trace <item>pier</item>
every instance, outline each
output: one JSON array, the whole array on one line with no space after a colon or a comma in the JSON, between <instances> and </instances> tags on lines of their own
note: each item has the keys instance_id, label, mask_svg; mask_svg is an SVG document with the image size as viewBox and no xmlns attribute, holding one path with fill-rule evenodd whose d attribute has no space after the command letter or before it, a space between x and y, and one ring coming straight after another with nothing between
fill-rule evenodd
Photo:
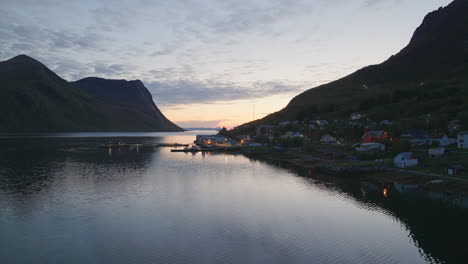
<instances>
[{"instance_id":1,"label":"pier","mask_svg":"<svg viewBox=\"0 0 468 264\"><path fill-rule=\"evenodd\" d=\"M184 152L188 153L188 152L192 153L201 152L206 152L223 151L226 149L222 148L203 148L195 149L189 148L185 148L183 149L171 149L171 152Z\"/></svg>"},{"instance_id":2,"label":"pier","mask_svg":"<svg viewBox=\"0 0 468 264\"><path fill-rule=\"evenodd\" d=\"M119 143L113 144L115 143L110 143L108 144L103 144L98 147L103 148L146 148L150 147L154 148L161 147L176 147L174 148L183 147L188 147L189 145L190 144L170 143L151 143L147 144L133 143Z\"/></svg>"}]
</instances>

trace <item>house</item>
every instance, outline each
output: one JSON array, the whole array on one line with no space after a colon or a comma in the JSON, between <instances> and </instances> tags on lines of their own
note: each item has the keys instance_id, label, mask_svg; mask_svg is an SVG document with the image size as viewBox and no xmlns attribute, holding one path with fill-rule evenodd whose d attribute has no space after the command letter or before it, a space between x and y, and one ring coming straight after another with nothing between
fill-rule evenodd
<instances>
[{"instance_id":1,"label":"house","mask_svg":"<svg viewBox=\"0 0 468 264\"><path fill-rule=\"evenodd\" d=\"M237 146L242 145L237 140L231 139L228 138L224 143L220 144L214 144L217 146L226 146L224 147L233 146Z\"/></svg>"},{"instance_id":2,"label":"house","mask_svg":"<svg viewBox=\"0 0 468 264\"><path fill-rule=\"evenodd\" d=\"M457 139L453 138L449 138L446 134L442 135L439 135L431 136L430 140L431 140L430 144L436 143L435 142L439 144L439 146L446 146L450 145L455 144L457 143Z\"/></svg>"},{"instance_id":3,"label":"house","mask_svg":"<svg viewBox=\"0 0 468 264\"><path fill-rule=\"evenodd\" d=\"M380 143L372 142L368 143L363 143L359 145L361 146L354 148L358 151L360 152L375 151L373 150L385 151L385 145Z\"/></svg>"},{"instance_id":4,"label":"house","mask_svg":"<svg viewBox=\"0 0 468 264\"><path fill-rule=\"evenodd\" d=\"M250 135L240 135L238 136L237 137L238 141L239 139L239 144L242 145L249 143L252 139Z\"/></svg>"},{"instance_id":5,"label":"house","mask_svg":"<svg viewBox=\"0 0 468 264\"><path fill-rule=\"evenodd\" d=\"M452 165L447 168L447 174L453 176L461 174L464 172L464 167L460 165Z\"/></svg>"},{"instance_id":6,"label":"house","mask_svg":"<svg viewBox=\"0 0 468 264\"><path fill-rule=\"evenodd\" d=\"M429 148L428 151L429 156L434 157L439 157L443 155L444 155L445 151L445 148L443 147L437 147L435 148Z\"/></svg>"},{"instance_id":7,"label":"house","mask_svg":"<svg viewBox=\"0 0 468 264\"><path fill-rule=\"evenodd\" d=\"M365 117L366 115L363 113L358 112L356 113L351 114L350 119L353 120L358 120Z\"/></svg>"},{"instance_id":8,"label":"house","mask_svg":"<svg viewBox=\"0 0 468 264\"><path fill-rule=\"evenodd\" d=\"M408 140L412 146L429 144L431 143L431 139L430 138L426 132L422 130L418 130L409 129L405 130L404 130L402 134L400 135L400 139Z\"/></svg>"},{"instance_id":9,"label":"house","mask_svg":"<svg viewBox=\"0 0 468 264\"><path fill-rule=\"evenodd\" d=\"M195 142L197 145L208 146L231 146L233 142L233 141L228 139L225 137L217 135L196 135L196 139Z\"/></svg>"},{"instance_id":10,"label":"house","mask_svg":"<svg viewBox=\"0 0 468 264\"><path fill-rule=\"evenodd\" d=\"M460 132L458 133L457 146L459 148L468 148L468 131L463 131L465 132Z\"/></svg>"},{"instance_id":11,"label":"house","mask_svg":"<svg viewBox=\"0 0 468 264\"><path fill-rule=\"evenodd\" d=\"M298 138L302 138L304 137L301 133L295 132L297 133L292 132L288 131L290 132L286 132L283 136L282 134L281 138L286 139Z\"/></svg>"},{"instance_id":12,"label":"house","mask_svg":"<svg viewBox=\"0 0 468 264\"><path fill-rule=\"evenodd\" d=\"M403 152L399 154L394 158L394 166L398 168L405 168L414 166L418 165L418 159L414 156L412 152Z\"/></svg>"},{"instance_id":13,"label":"house","mask_svg":"<svg viewBox=\"0 0 468 264\"><path fill-rule=\"evenodd\" d=\"M256 127L256 136L264 136L269 137L272 133L273 128L275 128L275 126L269 125L260 125Z\"/></svg>"},{"instance_id":14,"label":"house","mask_svg":"<svg viewBox=\"0 0 468 264\"><path fill-rule=\"evenodd\" d=\"M301 133L297 132L293 134L293 138L304 138L304 137Z\"/></svg>"},{"instance_id":15,"label":"house","mask_svg":"<svg viewBox=\"0 0 468 264\"><path fill-rule=\"evenodd\" d=\"M215 137L218 135L206 135L200 134L202 135L196 135L196 140L193 142L198 145L198 144L202 144L203 142L207 140L207 138L211 137Z\"/></svg>"},{"instance_id":16,"label":"house","mask_svg":"<svg viewBox=\"0 0 468 264\"><path fill-rule=\"evenodd\" d=\"M281 137L281 138L286 139L292 139L294 134L293 132L289 131L287 132L285 132Z\"/></svg>"},{"instance_id":17,"label":"house","mask_svg":"<svg viewBox=\"0 0 468 264\"><path fill-rule=\"evenodd\" d=\"M366 130L364 134L361 138L361 143L365 143L376 142L386 140L388 139L388 135L387 132L383 131L374 131Z\"/></svg>"},{"instance_id":18,"label":"house","mask_svg":"<svg viewBox=\"0 0 468 264\"><path fill-rule=\"evenodd\" d=\"M336 142L336 138L330 135L331 134L326 134L321 137L320 142L323 143L329 144L334 143Z\"/></svg>"},{"instance_id":19,"label":"house","mask_svg":"<svg viewBox=\"0 0 468 264\"><path fill-rule=\"evenodd\" d=\"M318 127L322 127L329 124L330 123L326 120L313 120L309 122L311 123L309 124L316 125Z\"/></svg>"}]
</instances>

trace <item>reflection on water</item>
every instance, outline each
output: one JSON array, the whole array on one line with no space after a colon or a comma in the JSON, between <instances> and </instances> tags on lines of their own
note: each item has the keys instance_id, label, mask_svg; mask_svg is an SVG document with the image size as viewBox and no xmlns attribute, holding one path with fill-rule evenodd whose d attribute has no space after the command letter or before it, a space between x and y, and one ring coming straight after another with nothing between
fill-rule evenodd
<instances>
[{"instance_id":1,"label":"reflection on water","mask_svg":"<svg viewBox=\"0 0 468 264\"><path fill-rule=\"evenodd\" d=\"M460 263L468 235L465 227L468 217L466 209L455 207L439 199L429 199L410 186L389 186L376 182L337 178L248 158L240 155L170 153L169 148L101 149L95 147L104 142L140 142L191 143L194 138L193 133L147 135L135 137L120 134L115 137L103 137L19 138L0 138L0 256L5 263L293 263Z\"/></svg>"}]
</instances>

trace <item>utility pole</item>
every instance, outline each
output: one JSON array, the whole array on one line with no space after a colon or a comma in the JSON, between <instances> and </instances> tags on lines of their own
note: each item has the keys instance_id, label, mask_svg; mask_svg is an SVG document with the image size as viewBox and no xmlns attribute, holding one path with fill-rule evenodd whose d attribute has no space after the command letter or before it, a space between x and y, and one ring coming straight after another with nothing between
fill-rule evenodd
<instances>
[{"instance_id":1,"label":"utility pole","mask_svg":"<svg viewBox=\"0 0 468 264\"><path fill-rule=\"evenodd\" d=\"M253 104L253 122L255 119L255 101Z\"/></svg>"}]
</instances>

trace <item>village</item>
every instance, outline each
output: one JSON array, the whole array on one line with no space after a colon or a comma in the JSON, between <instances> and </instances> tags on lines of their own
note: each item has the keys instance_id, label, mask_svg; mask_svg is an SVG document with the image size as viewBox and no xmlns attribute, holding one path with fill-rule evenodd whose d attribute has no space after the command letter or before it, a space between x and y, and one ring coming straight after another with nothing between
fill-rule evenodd
<instances>
[{"instance_id":1,"label":"village","mask_svg":"<svg viewBox=\"0 0 468 264\"><path fill-rule=\"evenodd\" d=\"M380 171L384 169L430 176L444 176L468 179L465 169L468 165L468 132L461 131L461 122L457 120L450 121L445 128L438 128L429 130L419 129L410 126L404 127L400 122L385 120L377 122L372 122L367 119L365 113L354 113L346 120L332 120L285 121L274 124L264 124L253 127L243 126L230 131L224 129L216 135L197 135L195 142L196 146L188 149L192 151L238 151L246 153L273 154L280 154L284 157L297 157L311 160L320 161L322 169L326 168L330 171L350 172L351 167L353 171L362 172ZM421 122L431 124L425 116Z\"/></svg>"}]
</instances>

